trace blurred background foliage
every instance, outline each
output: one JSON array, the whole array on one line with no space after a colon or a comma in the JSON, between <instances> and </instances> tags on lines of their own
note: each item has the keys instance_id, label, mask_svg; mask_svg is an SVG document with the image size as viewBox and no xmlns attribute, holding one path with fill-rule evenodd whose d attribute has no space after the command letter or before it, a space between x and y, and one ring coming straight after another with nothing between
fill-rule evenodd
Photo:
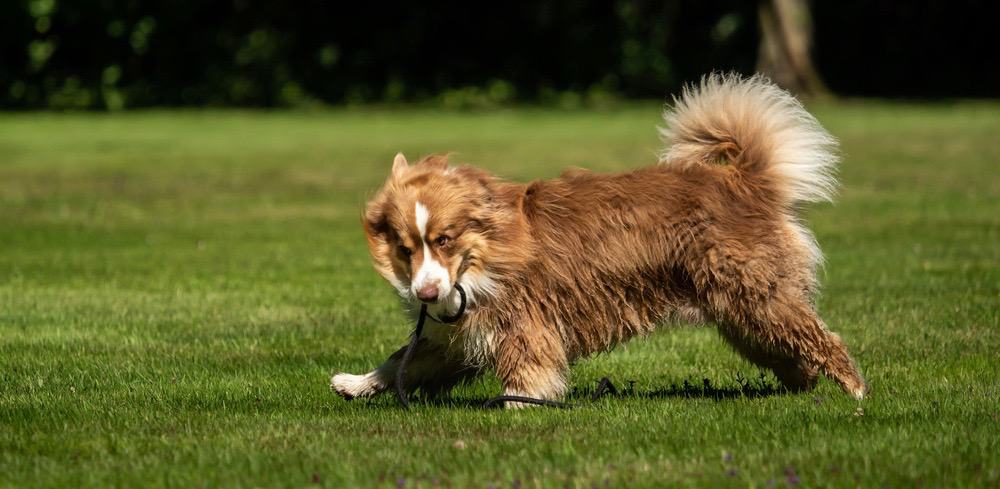
<instances>
[{"instance_id":1,"label":"blurred background foliage","mask_svg":"<svg viewBox=\"0 0 1000 489\"><path fill-rule=\"evenodd\" d=\"M479 2L371 2L227 0L5 0L0 21L0 108L105 109L157 106L241 106L266 107L409 102L434 102L452 108L487 107L526 102L568 107L609 105L623 98L661 98L709 70L755 71L762 37L757 2L736 0L644 0L483 3ZM900 2L887 0L811 1L813 61L826 86L835 93L850 96L927 97L1000 95L1000 63L996 63L996 42L985 1Z\"/></svg>"}]
</instances>

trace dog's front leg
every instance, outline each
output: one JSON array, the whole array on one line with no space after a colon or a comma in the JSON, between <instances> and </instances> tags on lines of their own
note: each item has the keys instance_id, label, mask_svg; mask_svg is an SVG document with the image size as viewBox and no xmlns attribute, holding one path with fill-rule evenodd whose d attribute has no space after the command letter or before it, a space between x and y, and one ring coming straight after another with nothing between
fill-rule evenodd
<instances>
[{"instance_id":1,"label":"dog's front leg","mask_svg":"<svg viewBox=\"0 0 1000 489\"><path fill-rule=\"evenodd\" d=\"M518 330L497 345L496 360L496 373L503 386L503 394L549 400L561 400L567 389L566 376L568 364L564 347L558 336L554 332L541 327L526 328ZM521 408L535 405L514 402L505 402L505 408Z\"/></svg>"},{"instance_id":2,"label":"dog's front leg","mask_svg":"<svg viewBox=\"0 0 1000 489\"><path fill-rule=\"evenodd\" d=\"M372 397L385 391L390 387L397 367L397 361L393 359L402 353L405 348L398 351L375 369L365 374L360 375L345 373L338 373L332 376L330 385L331 389L344 398L350 400L356 397Z\"/></svg>"},{"instance_id":3,"label":"dog's front leg","mask_svg":"<svg viewBox=\"0 0 1000 489\"><path fill-rule=\"evenodd\" d=\"M432 343L425 339L421 339L416 346L412 357L407 367L404 388L409 392L419 388L425 393L432 396L445 392L459 382L475 374L452 358L443 346ZM396 373L406 348L405 346L395 352L384 362L372 371L362 375L339 373L331 377L331 389L348 400L357 397L372 397L394 387Z\"/></svg>"}]
</instances>

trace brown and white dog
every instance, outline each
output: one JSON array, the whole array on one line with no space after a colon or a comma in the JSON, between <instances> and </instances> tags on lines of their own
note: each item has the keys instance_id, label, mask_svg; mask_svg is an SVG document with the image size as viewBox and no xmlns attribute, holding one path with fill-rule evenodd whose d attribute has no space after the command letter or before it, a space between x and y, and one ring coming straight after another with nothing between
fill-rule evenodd
<instances>
[{"instance_id":1,"label":"brown and white dog","mask_svg":"<svg viewBox=\"0 0 1000 489\"><path fill-rule=\"evenodd\" d=\"M366 207L363 222L375 268L411 306L422 300L436 317L455 313L460 301L454 283L468 292L468 310L454 326L429 321L407 372L405 389L438 395L490 368L502 382L504 394L558 400L567 390L567 367L575 360L606 349L669 322L713 322L733 348L753 363L771 369L785 386L795 391L812 389L821 371L858 399L868 390L839 336L828 330L815 312L816 268L822 256L812 235L796 218L799 203L829 199L834 183L835 141L793 97L760 76L710 75L690 89L664 114L667 127L661 130L666 147L657 165L617 174L597 174L575 169L555 179L523 184L508 182L475 167L450 165L446 156L428 156L412 166L398 154L387 182ZM374 396L392 387L402 349L365 375L336 374L330 387L345 398Z\"/></svg>"}]
</instances>

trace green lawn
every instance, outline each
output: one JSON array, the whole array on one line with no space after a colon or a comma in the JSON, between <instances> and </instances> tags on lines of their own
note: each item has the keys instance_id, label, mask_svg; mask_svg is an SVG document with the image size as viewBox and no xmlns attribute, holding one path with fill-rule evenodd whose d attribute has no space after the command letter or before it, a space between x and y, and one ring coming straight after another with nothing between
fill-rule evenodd
<instances>
[{"instance_id":1,"label":"green lawn","mask_svg":"<svg viewBox=\"0 0 1000 489\"><path fill-rule=\"evenodd\" d=\"M839 203L815 207L806 215L827 255L820 309L827 322L843 336L872 386L871 398L856 403L825 379L814 393L765 395L774 381L733 354L709 327L666 330L573 367L575 410L483 411L469 405L499 392L493 376L455 391L452 402L400 411L392 397L345 402L327 388L331 372L364 372L404 343L412 326L401 312L393 291L371 269L358 219L366 197L380 184L397 150L412 156L441 151L515 179L554 176L570 164L608 171L651 163L658 148L656 102L604 111L513 110L485 113L443 113L427 109L330 111L318 113L203 111L96 114L0 114L0 486L383 486L517 487L694 486L998 486L1000 477L1000 103L919 105L858 101L814 110L844 147ZM588 402L584 391L606 374L621 387L634 380L634 394ZM750 395L737 395L748 378Z\"/></svg>"}]
</instances>

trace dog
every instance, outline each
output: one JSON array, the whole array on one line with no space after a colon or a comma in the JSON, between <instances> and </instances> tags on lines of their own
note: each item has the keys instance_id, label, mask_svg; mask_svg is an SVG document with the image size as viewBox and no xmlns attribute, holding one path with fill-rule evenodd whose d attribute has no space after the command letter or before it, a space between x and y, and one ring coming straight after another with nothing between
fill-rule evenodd
<instances>
[{"instance_id":1,"label":"dog","mask_svg":"<svg viewBox=\"0 0 1000 489\"><path fill-rule=\"evenodd\" d=\"M715 323L722 338L751 363L769 369L790 392L812 390L821 372L854 397L861 400L869 389L840 338L818 316L813 302L817 289L816 269L823 257L813 236L797 218L796 211L804 203L830 199L835 186L836 142L793 96L761 76L711 74L686 89L664 113L666 127L659 130L666 146L657 164L623 173L599 174L573 169L556 178L523 184L506 181L475 167L450 164L447 156L432 155L410 165L402 154L395 156L389 178L365 208L362 221L375 270L394 287L408 307L426 303L431 316L406 372L404 390L436 397L490 368L501 381L504 394L558 401L566 393L569 364L670 323ZM336 374L330 387L343 398L371 397L391 388L405 347L364 375ZM443 324L434 319L456 313L461 301L455 283L468 293L468 308L455 324Z\"/></svg>"}]
</instances>

